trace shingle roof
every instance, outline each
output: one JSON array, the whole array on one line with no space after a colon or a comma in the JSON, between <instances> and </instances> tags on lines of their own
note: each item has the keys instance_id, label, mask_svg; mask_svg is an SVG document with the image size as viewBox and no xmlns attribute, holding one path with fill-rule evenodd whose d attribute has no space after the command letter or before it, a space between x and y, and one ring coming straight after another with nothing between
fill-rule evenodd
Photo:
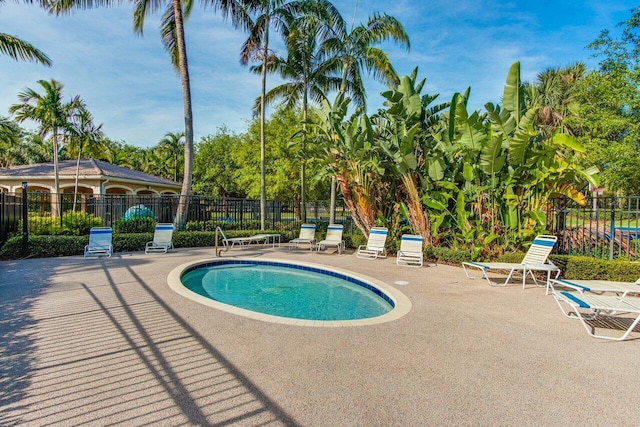
<instances>
[{"instance_id":1,"label":"shingle roof","mask_svg":"<svg viewBox=\"0 0 640 427\"><path fill-rule=\"evenodd\" d=\"M81 159L79 167L79 176L94 177L117 178L161 185L179 186L179 183L152 175L108 163L104 161L93 159ZM33 177L53 176L54 172L53 163L39 163L41 164L23 165L0 168L0 177L20 177L24 178ZM68 160L59 162L59 177L75 177L76 169L76 160Z\"/></svg>"}]
</instances>

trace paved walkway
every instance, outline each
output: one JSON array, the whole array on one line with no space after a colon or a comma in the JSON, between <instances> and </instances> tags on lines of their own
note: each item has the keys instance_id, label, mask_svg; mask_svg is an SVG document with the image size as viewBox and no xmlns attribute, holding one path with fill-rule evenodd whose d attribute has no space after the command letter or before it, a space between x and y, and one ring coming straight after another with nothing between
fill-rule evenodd
<instances>
[{"instance_id":1,"label":"paved walkway","mask_svg":"<svg viewBox=\"0 0 640 427\"><path fill-rule=\"evenodd\" d=\"M236 250L226 254L299 260L349 269L376 278L401 290L412 301L412 311L397 321L365 327L310 328L257 321L205 307L172 292L165 277L176 265L213 256L213 249L179 249L169 254L116 254L110 259L85 259L74 257L0 262L0 425L243 425L368 426L473 425L636 425L640 419L640 408L636 400L640 386L640 340L615 343L590 338L576 320L564 318L552 298L536 287L489 287L485 280L467 280L461 268L438 265L418 269L396 267L394 260L359 260L352 254L320 254L282 249ZM410 282L405 286L393 285L398 280Z\"/></svg>"}]
</instances>

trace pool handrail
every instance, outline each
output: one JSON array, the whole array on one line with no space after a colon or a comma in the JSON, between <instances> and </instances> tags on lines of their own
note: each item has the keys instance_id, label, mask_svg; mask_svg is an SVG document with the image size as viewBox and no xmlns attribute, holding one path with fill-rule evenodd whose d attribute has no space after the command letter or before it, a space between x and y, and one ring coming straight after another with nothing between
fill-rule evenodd
<instances>
[{"instance_id":1,"label":"pool handrail","mask_svg":"<svg viewBox=\"0 0 640 427\"><path fill-rule=\"evenodd\" d=\"M226 241L226 237L223 231L220 227L221 226L216 226L215 233L215 252L214 252L216 257L221 257L221 254L223 251L228 253L229 247L227 244L224 244L224 241ZM221 234L223 239L223 243L224 249L222 249L218 250L219 245L218 244L218 240L219 234Z\"/></svg>"}]
</instances>

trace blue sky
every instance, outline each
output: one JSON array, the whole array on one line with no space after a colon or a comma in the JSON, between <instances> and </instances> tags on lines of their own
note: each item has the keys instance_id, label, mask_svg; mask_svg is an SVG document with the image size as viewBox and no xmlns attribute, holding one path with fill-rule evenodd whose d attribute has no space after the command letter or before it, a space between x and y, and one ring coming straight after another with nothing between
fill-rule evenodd
<instances>
[{"instance_id":1,"label":"blue sky","mask_svg":"<svg viewBox=\"0 0 640 427\"><path fill-rule=\"evenodd\" d=\"M487 102L499 102L509 65L520 60L523 79L532 81L539 72L550 67L563 66L580 60L595 68L597 64L584 47L596 38L604 28L620 34L616 24L630 17L630 9L638 6L637 0L535 1L461 0L396 0L335 0L335 4L347 21L362 22L375 11L391 14L402 22L411 40L412 50L408 53L392 44L383 45L399 75L409 74L414 67L419 66L419 76L428 79L422 93L440 94L440 102L448 101L453 94L471 87L470 108L479 109ZM159 13L147 19L143 38L133 33L130 5L79 11L70 16L52 17L31 4L6 3L0 5L0 32L11 34L31 43L49 55L54 62L51 68L31 63L20 63L0 54L0 115L7 116L9 106L18 102L17 94L27 87L39 90L38 80L53 78L63 83L65 99L78 95L85 100L97 123L103 123L103 129L110 138L143 147L154 146L166 132L177 132L184 129L181 83L161 45L158 27ZM247 36L214 14L212 10L196 7L185 27L192 89L195 140L214 132L223 125L238 133L246 130L254 100L260 93L260 79L239 64L239 49ZM367 80L369 113L383 106L380 92L387 88L383 84ZM279 83L277 77L269 76L268 87Z\"/></svg>"}]
</instances>

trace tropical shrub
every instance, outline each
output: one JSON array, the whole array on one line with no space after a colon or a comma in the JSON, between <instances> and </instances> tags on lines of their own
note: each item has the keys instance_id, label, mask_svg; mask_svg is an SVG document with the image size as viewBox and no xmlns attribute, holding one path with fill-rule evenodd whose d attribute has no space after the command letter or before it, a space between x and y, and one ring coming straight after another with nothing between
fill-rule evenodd
<instances>
[{"instance_id":1,"label":"tropical shrub","mask_svg":"<svg viewBox=\"0 0 640 427\"><path fill-rule=\"evenodd\" d=\"M71 211L63 213L62 217L42 216L30 216L28 220L28 229L30 234L37 235L88 235L90 228L102 226L102 219L92 214L88 214L83 212L76 212ZM22 221L20 221L17 229L22 230Z\"/></svg>"},{"instance_id":2,"label":"tropical shrub","mask_svg":"<svg viewBox=\"0 0 640 427\"><path fill-rule=\"evenodd\" d=\"M438 95L421 95L425 80L417 80L417 69L382 93L386 107L370 117L361 113L346 120L348 100L339 95L331 106L327 101L317 112L318 122L314 127L318 161L325 166L320 177L335 176L354 222L364 235L381 220L390 230L391 235L410 233L422 235L426 246L447 246L467 252L467 259L495 258L509 251L520 250L538 234L545 232L549 225L545 212L550 197L566 196L582 204L586 201L580 190L587 183L598 185L597 169L582 166L585 148L561 127L541 127L539 118L540 106L525 96L525 86L520 77L520 64L516 61L508 72L501 104L485 103L485 111L467 112L470 89L454 95L450 103L431 105ZM448 107L448 114L440 114Z\"/></svg>"}]
</instances>

